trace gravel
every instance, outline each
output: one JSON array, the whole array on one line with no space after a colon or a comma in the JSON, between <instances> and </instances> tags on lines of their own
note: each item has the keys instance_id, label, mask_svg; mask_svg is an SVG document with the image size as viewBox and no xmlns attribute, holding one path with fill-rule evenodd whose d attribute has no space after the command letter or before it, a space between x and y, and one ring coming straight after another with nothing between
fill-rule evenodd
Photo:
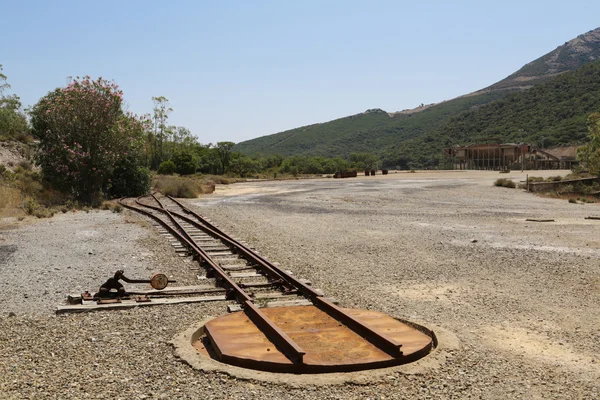
<instances>
[{"instance_id":1,"label":"gravel","mask_svg":"<svg viewBox=\"0 0 600 400\"><path fill-rule=\"evenodd\" d=\"M600 214L600 206L537 197L517 190L491 186L497 174L483 172L441 175L409 174L342 180L289 181L237 184L194 202L202 213L225 230L248 242L264 255L339 300L342 305L374 309L419 322L439 325L457 334L462 346L440 368L415 375L392 374L370 385L296 386L237 380L224 374L195 371L174 357L169 341L177 334L203 318L225 313L225 303L178 305L55 317L52 310L68 293L95 288L120 267L133 277L146 276L161 269L185 285L195 282L189 261L180 257L148 226L136 216L106 212L70 213L0 231L1 306L0 323L0 398L164 398L309 399L476 398L594 398L600 397L600 374L598 317L600 309L600 223L582 217ZM525 218L553 218L555 223L525 222Z\"/></svg>"}]
</instances>

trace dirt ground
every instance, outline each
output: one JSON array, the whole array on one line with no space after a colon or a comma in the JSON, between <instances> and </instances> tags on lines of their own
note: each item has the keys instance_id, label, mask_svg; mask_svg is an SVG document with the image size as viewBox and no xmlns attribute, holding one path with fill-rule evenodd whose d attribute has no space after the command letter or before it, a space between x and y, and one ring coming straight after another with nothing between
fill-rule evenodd
<instances>
[{"instance_id":1,"label":"dirt ground","mask_svg":"<svg viewBox=\"0 0 600 400\"><path fill-rule=\"evenodd\" d=\"M442 366L414 375L395 373L366 385L341 384L322 387L265 383L236 379L225 374L196 371L174 357L169 340L206 316L225 313L225 304L184 305L56 317L38 302L24 301L21 292L12 290L0 298L15 315L0 315L0 398L219 398L270 399L511 398L600 398L600 266L600 222L583 218L600 215L600 204L575 204L491 185L498 176L523 181L527 172L501 174L486 171L394 173L387 176L289 181L251 182L219 187L215 193L193 201L198 210L225 230L242 239L266 256L339 300L342 306L374 309L402 318L442 327L457 335L461 345ZM131 250L117 240L120 234L146 254L144 262L132 263L141 271L160 270L189 279L185 262L157 244L157 233L144 225L121 229L133 215L111 216L108 223L87 224L82 230L95 234L60 236L67 222L82 223L70 215L62 216L61 224L25 224L1 231L0 268L7 284L23 285L32 259L59 246L68 256L70 249L87 249L76 242L94 237L92 255L100 254L96 265L66 257L70 268L97 269L107 257L114 268L121 253L132 259ZM55 261L44 280L50 294L60 290L62 269ZM565 175L567 171L530 172L535 176ZM549 223L527 222L527 218L555 219ZM24 243L43 236L36 249ZM104 212L90 213L91 218L107 220ZM29 304L42 312L26 311Z\"/></svg>"}]
</instances>

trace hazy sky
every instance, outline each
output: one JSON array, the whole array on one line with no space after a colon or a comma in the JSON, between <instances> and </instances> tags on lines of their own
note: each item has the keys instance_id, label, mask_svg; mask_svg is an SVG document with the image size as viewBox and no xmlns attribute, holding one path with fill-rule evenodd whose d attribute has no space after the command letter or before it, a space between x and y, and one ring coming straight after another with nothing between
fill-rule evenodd
<instances>
[{"instance_id":1,"label":"hazy sky","mask_svg":"<svg viewBox=\"0 0 600 400\"><path fill-rule=\"evenodd\" d=\"M115 80L120 86L131 111L143 114L152 110L151 96L166 96L174 109L169 122L190 128L203 143L227 140L236 142L317 122L322 122L376 108L395 111L452 98L490 85L567 41L600 25L600 1L409 1L233 1L171 1L0 0L0 19L1 23L0 60L14 92L20 96L25 106L33 104L50 90L65 85L67 76L88 75Z\"/></svg>"}]
</instances>

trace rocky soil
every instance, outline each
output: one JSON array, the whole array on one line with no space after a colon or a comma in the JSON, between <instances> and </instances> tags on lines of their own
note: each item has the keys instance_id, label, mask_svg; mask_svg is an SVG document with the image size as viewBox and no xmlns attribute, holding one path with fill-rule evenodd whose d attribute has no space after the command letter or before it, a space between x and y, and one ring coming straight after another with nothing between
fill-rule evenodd
<instances>
[{"instance_id":1,"label":"rocky soil","mask_svg":"<svg viewBox=\"0 0 600 400\"><path fill-rule=\"evenodd\" d=\"M600 396L599 324L600 298L600 222L583 218L600 214L599 204L576 204L533 196L522 191L491 186L498 173L392 175L387 177L236 184L193 203L222 228L243 239L269 258L340 300L341 305L376 309L396 316L441 326L457 334L462 346L440 368L413 375L391 374L368 385L299 386L238 380L223 374L196 371L174 357L169 342L175 335L206 316L225 313L224 303L179 305L56 317L51 310L69 292L92 289L122 266L132 276L145 276L160 269L185 284L194 283L189 261L176 256L152 228L133 215L98 212L59 215L53 219L9 227L0 231L0 310L0 398L215 398L249 399L534 398L596 398ZM552 223L525 222L525 218L554 218Z\"/></svg>"}]
</instances>

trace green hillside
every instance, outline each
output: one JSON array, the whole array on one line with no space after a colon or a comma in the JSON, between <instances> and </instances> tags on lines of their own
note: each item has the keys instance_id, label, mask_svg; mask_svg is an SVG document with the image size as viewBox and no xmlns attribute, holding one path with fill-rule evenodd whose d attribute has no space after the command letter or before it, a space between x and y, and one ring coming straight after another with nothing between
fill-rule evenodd
<instances>
[{"instance_id":1,"label":"green hillside","mask_svg":"<svg viewBox=\"0 0 600 400\"><path fill-rule=\"evenodd\" d=\"M262 137L237 144L234 150L251 155L258 153L269 155L279 154L284 156L299 155L325 156L329 157L338 156L346 157L353 152L378 152L373 149L382 149L392 146L398 142L420 136L439 127L448 117L500 98L505 95L506 91L495 91L456 99L433 106L423 111L407 114L396 114L392 116L380 109L367 110L363 113L339 119L325 123L306 126L275 134Z\"/></svg>"},{"instance_id":2,"label":"green hillside","mask_svg":"<svg viewBox=\"0 0 600 400\"><path fill-rule=\"evenodd\" d=\"M560 75L546 83L538 85L527 91L507 96L505 98L453 117L438 130L439 135L451 139L454 143L474 141L484 137L497 137L503 140L516 142L524 140L539 144L544 139L545 146L580 143L585 140L587 135L586 118L592 112L600 110L600 61L585 65L575 71Z\"/></svg>"},{"instance_id":3,"label":"green hillside","mask_svg":"<svg viewBox=\"0 0 600 400\"><path fill-rule=\"evenodd\" d=\"M249 155L260 153L264 155L306 155L311 156L346 157L353 152L372 152L378 154L385 166L406 168L437 167L443 161L442 148L481 137L497 136L500 141L537 140L546 135L546 145L579 142L585 136L584 121L586 115L596 104L595 84L584 77L585 73L595 77L597 65L574 75L569 73L600 58L600 27L569 41L547 54L535 60L496 84L472 94L410 112L390 113L378 109L324 123L306 126L238 143L233 149ZM528 93L542 84L544 88Z\"/></svg>"}]
</instances>

